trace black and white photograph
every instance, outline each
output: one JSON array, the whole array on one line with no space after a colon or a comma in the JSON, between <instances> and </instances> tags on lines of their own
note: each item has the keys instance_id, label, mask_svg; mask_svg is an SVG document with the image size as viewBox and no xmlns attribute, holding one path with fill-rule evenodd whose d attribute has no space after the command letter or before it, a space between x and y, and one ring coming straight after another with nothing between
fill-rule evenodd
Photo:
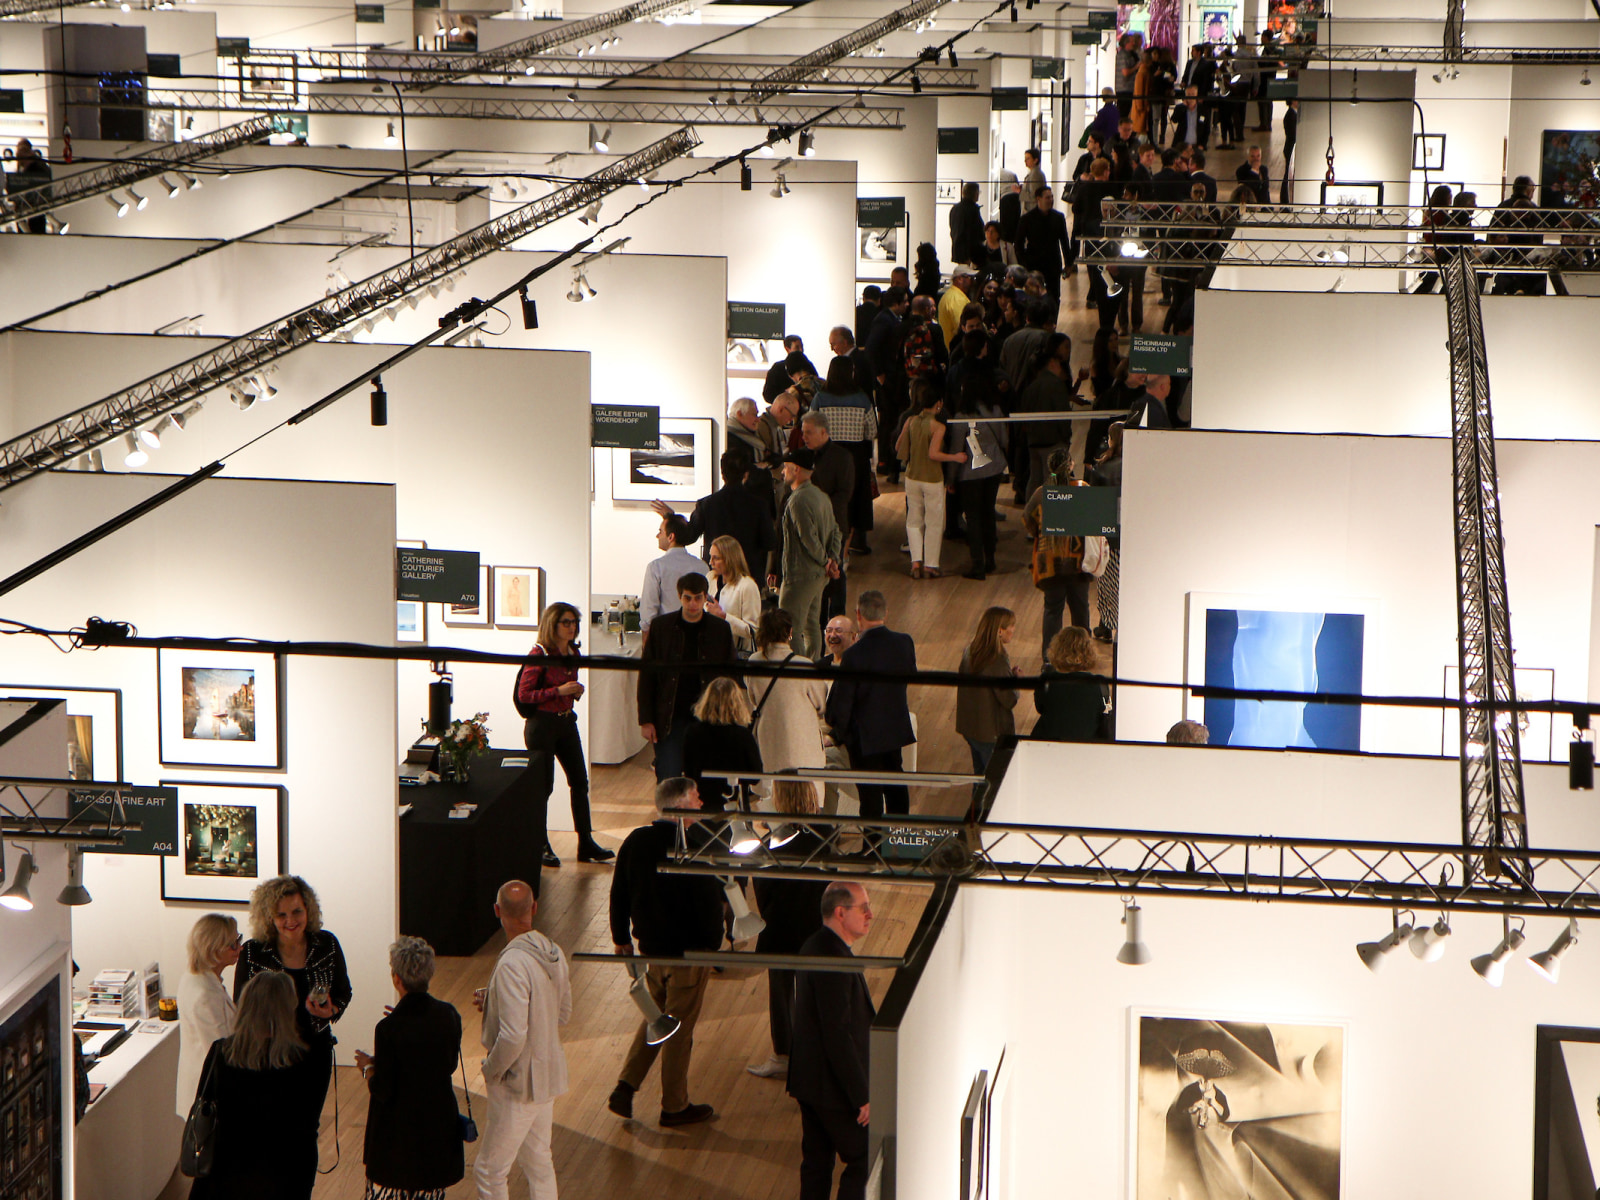
<instances>
[{"instance_id":1,"label":"black and white photograph","mask_svg":"<svg viewBox=\"0 0 1600 1200\"><path fill-rule=\"evenodd\" d=\"M1534 1150L1534 1200L1593 1200L1600 1188L1600 1029L1540 1025L1537 1030Z\"/></svg>"},{"instance_id":2,"label":"black and white photograph","mask_svg":"<svg viewBox=\"0 0 1600 1200\"><path fill-rule=\"evenodd\" d=\"M1183 1017L1133 1013L1134 1123L1131 1143L1134 1200L1237 1200L1254 1197L1276 1200L1338 1200L1341 1192L1342 1106L1345 1042L1344 1026Z\"/></svg>"},{"instance_id":3,"label":"black and white photograph","mask_svg":"<svg viewBox=\"0 0 1600 1200\"><path fill-rule=\"evenodd\" d=\"M1321 204L1328 207L1345 208L1379 207L1383 204L1384 186L1382 182L1322 182L1321 187Z\"/></svg>"},{"instance_id":4,"label":"black and white photograph","mask_svg":"<svg viewBox=\"0 0 1600 1200\"><path fill-rule=\"evenodd\" d=\"M179 853L162 858L162 900L246 904L255 885L286 870L284 862L284 788L273 785L163 781L163 786L178 788Z\"/></svg>"},{"instance_id":5,"label":"black and white photograph","mask_svg":"<svg viewBox=\"0 0 1600 1200\"><path fill-rule=\"evenodd\" d=\"M115 782L121 779L121 690L15 684L0 684L0 699L32 698L65 700L68 719L68 748L67 777L79 781Z\"/></svg>"},{"instance_id":6,"label":"black and white photograph","mask_svg":"<svg viewBox=\"0 0 1600 1200\"><path fill-rule=\"evenodd\" d=\"M279 662L271 653L158 650L158 700L161 752L162 764L226 767L273 768L280 766Z\"/></svg>"},{"instance_id":7,"label":"black and white photograph","mask_svg":"<svg viewBox=\"0 0 1600 1200\"><path fill-rule=\"evenodd\" d=\"M1434 171L1443 169L1445 164L1446 135L1442 133L1436 134L1427 134L1419 133L1414 135L1413 162L1413 169Z\"/></svg>"},{"instance_id":8,"label":"black and white photograph","mask_svg":"<svg viewBox=\"0 0 1600 1200\"><path fill-rule=\"evenodd\" d=\"M863 278L888 278L891 268L901 264L900 240L903 230L898 226L873 228L861 228L857 230L858 242L858 266Z\"/></svg>"},{"instance_id":9,"label":"black and white photograph","mask_svg":"<svg viewBox=\"0 0 1600 1200\"><path fill-rule=\"evenodd\" d=\"M402 643L422 643L427 641L426 605L418 601L397 601L396 641Z\"/></svg>"},{"instance_id":10,"label":"black and white photograph","mask_svg":"<svg viewBox=\"0 0 1600 1200\"><path fill-rule=\"evenodd\" d=\"M685 419L661 417L658 450L613 450L613 498L619 500L694 501L714 490L713 470L716 460L715 423L707 419Z\"/></svg>"}]
</instances>

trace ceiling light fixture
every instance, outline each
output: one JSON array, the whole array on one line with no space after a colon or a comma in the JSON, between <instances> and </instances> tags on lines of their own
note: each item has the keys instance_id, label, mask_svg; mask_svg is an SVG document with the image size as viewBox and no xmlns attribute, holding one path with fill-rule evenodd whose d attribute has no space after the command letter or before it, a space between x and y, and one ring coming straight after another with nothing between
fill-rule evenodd
<instances>
[{"instance_id":1,"label":"ceiling light fixture","mask_svg":"<svg viewBox=\"0 0 1600 1200\"><path fill-rule=\"evenodd\" d=\"M725 877L724 894L728 901L733 916L732 929L732 941L746 941L757 937L765 928L765 922L760 916L751 911L747 900L737 881L730 877Z\"/></svg>"},{"instance_id":2,"label":"ceiling light fixture","mask_svg":"<svg viewBox=\"0 0 1600 1200\"><path fill-rule=\"evenodd\" d=\"M1584 68L1582 71L1579 82L1580 86L1590 86L1591 84L1588 68Z\"/></svg>"},{"instance_id":3,"label":"ceiling light fixture","mask_svg":"<svg viewBox=\"0 0 1600 1200\"><path fill-rule=\"evenodd\" d=\"M135 201L135 207L137 211L143 211L147 206L149 201L147 197L138 193L131 187L126 189L128 196Z\"/></svg>"},{"instance_id":4,"label":"ceiling light fixture","mask_svg":"<svg viewBox=\"0 0 1600 1200\"><path fill-rule=\"evenodd\" d=\"M120 200L114 192L106 196L106 202L116 211L116 216L120 218L126 216L129 210L129 204L124 200Z\"/></svg>"},{"instance_id":5,"label":"ceiling light fixture","mask_svg":"<svg viewBox=\"0 0 1600 1200\"><path fill-rule=\"evenodd\" d=\"M1125 942L1116 955L1116 961L1125 965L1145 965L1152 961L1152 954L1142 938L1142 909L1133 899L1125 901L1123 920Z\"/></svg>"},{"instance_id":6,"label":"ceiling light fixture","mask_svg":"<svg viewBox=\"0 0 1600 1200\"><path fill-rule=\"evenodd\" d=\"M663 1013L650 994L646 982L646 974L643 964L629 962L627 968L632 980L628 989L630 997L643 1016L646 1023L645 1040L647 1045L654 1046L659 1045L669 1039L679 1030L681 1023L677 1018Z\"/></svg>"},{"instance_id":7,"label":"ceiling light fixture","mask_svg":"<svg viewBox=\"0 0 1600 1200\"><path fill-rule=\"evenodd\" d=\"M1503 937L1492 952L1472 958L1471 963L1472 970L1485 980L1490 986L1498 988L1502 985L1505 971L1505 962L1526 940L1521 927L1513 929L1510 923L1511 917L1503 917Z\"/></svg>"},{"instance_id":8,"label":"ceiling light fixture","mask_svg":"<svg viewBox=\"0 0 1600 1200\"><path fill-rule=\"evenodd\" d=\"M166 175L159 176L159 182L168 189L169 198L176 198L183 189Z\"/></svg>"},{"instance_id":9,"label":"ceiling light fixture","mask_svg":"<svg viewBox=\"0 0 1600 1200\"><path fill-rule=\"evenodd\" d=\"M1578 931L1576 918L1569 918L1568 924L1546 951L1531 956L1527 961L1528 965L1534 972L1553 984L1559 982L1560 960L1578 941Z\"/></svg>"},{"instance_id":10,"label":"ceiling light fixture","mask_svg":"<svg viewBox=\"0 0 1600 1200\"><path fill-rule=\"evenodd\" d=\"M1447 940L1453 931L1442 914L1432 926L1422 925L1417 926L1408 941L1409 950L1420 962L1429 963L1438 961L1444 954L1447 948Z\"/></svg>"},{"instance_id":11,"label":"ceiling light fixture","mask_svg":"<svg viewBox=\"0 0 1600 1200\"><path fill-rule=\"evenodd\" d=\"M272 386L268 380L265 372L255 374L252 378L256 385L258 398L265 401L270 401L275 398L279 390Z\"/></svg>"},{"instance_id":12,"label":"ceiling light fixture","mask_svg":"<svg viewBox=\"0 0 1600 1200\"><path fill-rule=\"evenodd\" d=\"M138 439L144 445L152 449L159 449L161 444L160 436L155 426L138 431Z\"/></svg>"},{"instance_id":13,"label":"ceiling light fixture","mask_svg":"<svg viewBox=\"0 0 1600 1200\"><path fill-rule=\"evenodd\" d=\"M598 224L602 201L596 200L590 204L580 216L579 219L581 223L590 224Z\"/></svg>"},{"instance_id":14,"label":"ceiling light fixture","mask_svg":"<svg viewBox=\"0 0 1600 1200\"><path fill-rule=\"evenodd\" d=\"M798 144L800 157L815 157L815 135L809 131L802 131L799 136Z\"/></svg>"},{"instance_id":15,"label":"ceiling light fixture","mask_svg":"<svg viewBox=\"0 0 1600 1200\"><path fill-rule=\"evenodd\" d=\"M588 129L589 137L589 142L593 151L600 153L608 153L612 127L608 124L601 130L593 123L589 123Z\"/></svg>"},{"instance_id":16,"label":"ceiling light fixture","mask_svg":"<svg viewBox=\"0 0 1600 1200\"><path fill-rule=\"evenodd\" d=\"M751 169L747 162L741 158L740 163L740 189L747 192L752 190L753 182Z\"/></svg>"},{"instance_id":17,"label":"ceiling light fixture","mask_svg":"<svg viewBox=\"0 0 1600 1200\"><path fill-rule=\"evenodd\" d=\"M59 904L67 906L80 906L92 903L92 897L83 884L83 865L81 848L75 844L69 844L67 848L67 858L68 874L67 882L56 899Z\"/></svg>"},{"instance_id":18,"label":"ceiling light fixture","mask_svg":"<svg viewBox=\"0 0 1600 1200\"><path fill-rule=\"evenodd\" d=\"M1398 909L1392 915L1393 926L1390 932L1378 941L1358 944L1356 948L1359 957L1369 970L1375 973L1381 969L1389 955L1404 941L1412 935L1413 926L1410 922L1401 923Z\"/></svg>"},{"instance_id":19,"label":"ceiling light fixture","mask_svg":"<svg viewBox=\"0 0 1600 1200\"><path fill-rule=\"evenodd\" d=\"M386 133L384 139L384 145L387 147L393 147L397 146L399 140L396 134L394 122L390 121L386 123Z\"/></svg>"},{"instance_id":20,"label":"ceiling light fixture","mask_svg":"<svg viewBox=\"0 0 1600 1200\"><path fill-rule=\"evenodd\" d=\"M781 173L775 177L775 184L770 193L773 198L781 198L790 192L785 175Z\"/></svg>"},{"instance_id":21,"label":"ceiling light fixture","mask_svg":"<svg viewBox=\"0 0 1600 1200\"><path fill-rule=\"evenodd\" d=\"M123 464L132 470L147 465L150 456L141 447L137 438L131 432L123 436L127 449Z\"/></svg>"},{"instance_id":22,"label":"ceiling light fixture","mask_svg":"<svg viewBox=\"0 0 1600 1200\"><path fill-rule=\"evenodd\" d=\"M34 906L27 885L38 870L31 851L23 851L17 863L14 880L4 893L0 893L0 905L15 911L31 911Z\"/></svg>"}]
</instances>

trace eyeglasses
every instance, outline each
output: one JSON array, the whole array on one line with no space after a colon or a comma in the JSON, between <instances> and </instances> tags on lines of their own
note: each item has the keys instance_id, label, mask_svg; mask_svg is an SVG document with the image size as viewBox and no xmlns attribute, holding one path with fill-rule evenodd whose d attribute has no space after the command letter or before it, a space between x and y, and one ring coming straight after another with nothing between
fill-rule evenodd
<instances>
[{"instance_id":1,"label":"eyeglasses","mask_svg":"<svg viewBox=\"0 0 1600 1200\"><path fill-rule=\"evenodd\" d=\"M558 626L565 626L570 625L575 626L579 624L579 620L576 616L562 616L557 622Z\"/></svg>"}]
</instances>

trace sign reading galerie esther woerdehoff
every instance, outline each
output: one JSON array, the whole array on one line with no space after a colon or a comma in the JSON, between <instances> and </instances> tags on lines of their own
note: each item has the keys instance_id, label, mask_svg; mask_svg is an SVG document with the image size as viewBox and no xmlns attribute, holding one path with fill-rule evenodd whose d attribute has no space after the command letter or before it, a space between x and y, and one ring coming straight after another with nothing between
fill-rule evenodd
<instances>
[{"instance_id":1,"label":"sign reading galerie esther woerdehoff","mask_svg":"<svg viewBox=\"0 0 1600 1200\"><path fill-rule=\"evenodd\" d=\"M660 449L660 411L658 406L593 405L591 411L591 447L596 448L655 450Z\"/></svg>"},{"instance_id":2,"label":"sign reading galerie esther woerdehoff","mask_svg":"<svg viewBox=\"0 0 1600 1200\"><path fill-rule=\"evenodd\" d=\"M1046 536L1117 536L1119 532L1119 505L1120 489L1113 487L1046 487L1044 496L1042 530Z\"/></svg>"},{"instance_id":3,"label":"sign reading galerie esther woerdehoff","mask_svg":"<svg viewBox=\"0 0 1600 1200\"><path fill-rule=\"evenodd\" d=\"M1129 354L1129 370L1135 373L1187 377L1191 375L1192 340L1189 336L1136 334L1132 337Z\"/></svg>"},{"instance_id":4,"label":"sign reading galerie esther woerdehoff","mask_svg":"<svg viewBox=\"0 0 1600 1200\"><path fill-rule=\"evenodd\" d=\"M905 221L905 197L870 197L857 199L857 228L887 228L902 225Z\"/></svg>"},{"instance_id":5,"label":"sign reading galerie esther woerdehoff","mask_svg":"<svg viewBox=\"0 0 1600 1200\"><path fill-rule=\"evenodd\" d=\"M781 303L754 303L729 301L727 306L728 312L728 338L752 338L760 340L779 340L785 335L786 306Z\"/></svg>"},{"instance_id":6,"label":"sign reading galerie esther woerdehoff","mask_svg":"<svg viewBox=\"0 0 1600 1200\"><path fill-rule=\"evenodd\" d=\"M398 547L397 552L397 600L474 606L480 603L478 583L480 555L474 552Z\"/></svg>"},{"instance_id":7,"label":"sign reading galerie esther woerdehoff","mask_svg":"<svg viewBox=\"0 0 1600 1200\"><path fill-rule=\"evenodd\" d=\"M125 831L121 844L83 844L83 848L97 853L166 856L178 854L178 806L177 789L170 787L134 787L121 790L122 813L116 813L114 801L104 793L69 791L69 807L71 815L116 828L124 821L140 829Z\"/></svg>"}]
</instances>

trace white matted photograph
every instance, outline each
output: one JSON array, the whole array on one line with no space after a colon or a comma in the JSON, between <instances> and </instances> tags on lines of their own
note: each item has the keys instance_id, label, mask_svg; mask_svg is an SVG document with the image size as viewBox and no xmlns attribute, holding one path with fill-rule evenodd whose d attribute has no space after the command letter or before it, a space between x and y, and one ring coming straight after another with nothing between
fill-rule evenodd
<instances>
[{"instance_id":1,"label":"white matted photograph","mask_svg":"<svg viewBox=\"0 0 1600 1200\"><path fill-rule=\"evenodd\" d=\"M691 503L715 490L715 466L717 459L715 422L709 419L690 419L661 417L658 448L654 450L616 449L611 451L613 464L613 499L627 501L674 501Z\"/></svg>"},{"instance_id":2,"label":"white matted photograph","mask_svg":"<svg viewBox=\"0 0 1600 1200\"><path fill-rule=\"evenodd\" d=\"M178 650L158 650L158 697L160 756L162 764L275 769L281 766L280 665L277 656L262 652Z\"/></svg>"},{"instance_id":3,"label":"white matted photograph","mask_svg":"<svg viewBox=\"0 0 1600 1200\"><path fill-rule=\"evenodd\" d=\"M495 566L492 570L492 590L494 597L494 625L500 629L537 629L544 606L544 572L542 568L519 566Z\"/></svg>"},{"instance_id":4,"label":"white matted photograph","mask_svg":"<svg viewBox=\"0 0 1600 1200\"><path fill-rule=\"evenodd\" d=\"M1173 1015L1134 1010L1130 1015L1131 1103L1129 1181L1132 1200L1228 1200L1270 1196L1278 1200L1340 1200L1342 1179L1343 1091L1347 1033L1343 1024Z\"/></svg>"},{"instance_id":5,"label":"white matted photograph","mask_svg":"<svg viewBox=\"0 0 1600 1200\"><path fill-rule=\"evenodd\" d=\"M163 780L162 786L177 788L179 854L162 858L162 900L248 904L251 891L262 881L285 872L284 851L285 788L274 785L246 784L216 784Z\"/></svg>"},{"instance_id":6,"label":"white matted photograph","mask_svg":"<svg viewBox=\"0 0 1600 1200\"><path fill-rule=\"evenodd\" d=\"M1325 206L1340 208L1377 207L1383 204L1384 186L1382 182L1370 181L1353 182L1321 183L1321 203Z\"/></svg>"},{"instance_id":7,"label":"white matted photograph","mask_svg":"<svg viewBox=\"0 0 1600 1200\"><path fill-rule=\"evenodd\" d=\"M122 780L121 689L38 686L23 684L0 684L0 699L40 698L65 700L68 720L68 754L67 777L78 781L115 782Z\"/></svg>"},{"instance_id":8,"label":"white matted photograph","mask_svg":"<svg viewBox=\"0 0 1600 1200\"><path fill-rule=\"evenodd\" d=\"M481 564L478 569L477 605L455 604L441 604L441 618L445 626L455 627L490 627L492 623L492 605L489 566Z\"/></svg>"},{"instance_id":9,"label":"white matted photograph","mask_svg":"<svg viewBox=\"0 0 1600 1200\"><path fill-rule=\"evenodd\" d=\"M427 639L427 605L418 601L397 601L396 641L400 643L425 643Z\"/></svg>"}]
</instances>

